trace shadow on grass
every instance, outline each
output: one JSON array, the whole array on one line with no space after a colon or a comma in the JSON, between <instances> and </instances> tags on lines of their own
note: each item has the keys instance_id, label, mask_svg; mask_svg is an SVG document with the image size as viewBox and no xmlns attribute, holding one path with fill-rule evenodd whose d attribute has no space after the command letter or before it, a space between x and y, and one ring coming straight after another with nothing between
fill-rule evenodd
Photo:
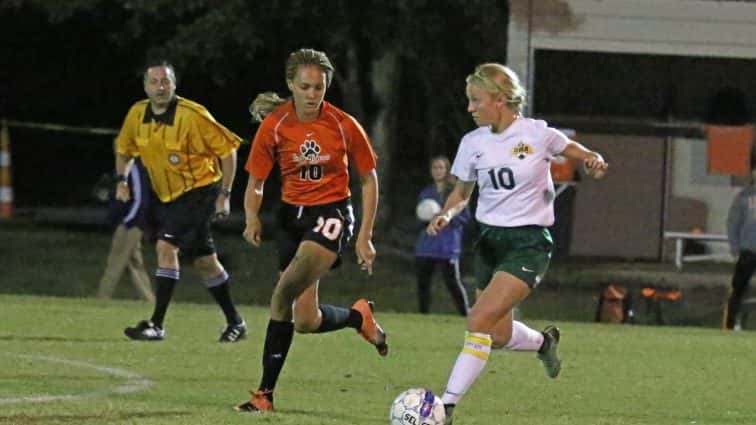
<instances>
[{"instance_id":1,"label":"shadow on grass","mask_svg":"<svg viewBox=\"0 0 756 425\"><path fill-rule=\"evenodd\" d=\"M26 425L52 423L83 423L89 421L105 421L108 423L123 423L126 421L143 418L155 419L161 417L176 417L189 416L190 412L172 411L168 411L160 412L150 411L148 412L118 412L96 413L85 415L36 415L20 414L16 415L0 416L0 424L5 425Z\"/></svg>"},{"instance_id":2,"label":"shadow on grass","mask_svg":"<svg viewBox=\"0 0 756 425\"><path fill-rule=\"evenodd\" d=\"M359 409L355 409L355 415L350 415L338 414L332 411L324 411L320 410L316 411L312 411L299 409L288 409L278 410L277 408L276 413L280 414L282 413L288 416L294 416L296 415L305 417L310 419L314 416L326 417L332 420L340 420L345 422L343 423L362 424L373 423L380 424L384 424L387 420L376 418L368 418L359 415ZM386 415L388 418L388 410Z\"/></svg>"},{"instance_id":3,"label":"shadow on grass","mask_svg":"<svg viewBox=\"0 0 756 425\"><path fill-rule=\"evenodd\" d=\"M77 338L53 336L30 336L8 335L0 335L0 341L23 341L46 342L79 342L88 343L111 342L115 341L117 339L111 338Z\"/></svg>"}]
</instances>

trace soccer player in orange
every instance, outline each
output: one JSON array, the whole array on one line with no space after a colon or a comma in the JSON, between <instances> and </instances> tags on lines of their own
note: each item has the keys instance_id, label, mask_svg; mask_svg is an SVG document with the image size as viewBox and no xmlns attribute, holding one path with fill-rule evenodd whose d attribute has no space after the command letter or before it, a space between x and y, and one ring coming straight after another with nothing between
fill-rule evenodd
<instances>
[{"instance_id":1,"label":"soccer player in orange","mask_svg":"<svg viewBox=\"0 0 756 425\"><path fill-rule=\"evenodd\" d=\"M349 190L349 163L353 164L361 180L362 202L362 220L356 243L357 261L370 274L376 253L371 240L378 199L376 158L365 131L353 117L324 100L325 93L332 79L334 68L325 53L310 49L300 49L290 54L286 64L286 81L293 98L285 100L270 92L259 94L249 109L253 117L262 122L257 131L246 167L250 175L245 196L246 226L243 237L254 246L260 246L263 231L259 215L264 183L275 164L279 165L282 188L282 206L278 218L281 229L278 239L280 276L271 298L270 315L263 351L263 375L257 391L252 392L251 400L235 407L239 412L273 411L273 391L291 345L294 331L301 333L322 333L350 327L355 329L385 357L387 353L386 335L374 318L371 303L364 299L357 300L350 308L318 304L318 284L321 277L339 262L339 254L353 234L354 219Z\"/></svg>"}]
</instances>

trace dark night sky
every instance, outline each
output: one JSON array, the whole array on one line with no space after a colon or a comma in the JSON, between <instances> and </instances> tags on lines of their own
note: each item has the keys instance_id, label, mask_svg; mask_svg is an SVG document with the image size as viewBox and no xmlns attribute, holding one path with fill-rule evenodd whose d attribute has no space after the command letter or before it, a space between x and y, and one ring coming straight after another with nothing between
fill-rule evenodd
<instances>
[{"instance_id":1,"label":"dark night sky","mask_svg":"<svg viewBox=\"0 0 756 425\"><path fill-rule=\"evenodd\" d=\"M111 128L118 128L131 103L144 97L140 72L145 55L143 50L118 48L101 34L110 23L108 16L78 16L63 23L51 24L43 13L28 9L0 12L0 38L2 45L0 77L0 116L13 120ZM101 175L112 170L112 141L111 137L11 128L14 188L17 206L68 204L77 205L92 203L89 191ZM223 88L218 86L205 76L192 74L191 70L178 69L179 81L178 94L201 102L225 125L246 139L251 138L255 127L249 121L247 109L250 99L262 88L284 91L283 81L256 80L253 85L247 80L227 83ZM240 158L247 157L248 147L240 149ZM274 76L282 80L282 71Z\"/></svg>"},{"instance_id":2,"label":"dark night sky","mask_svg":"<svg viewBox=\"0 0 756 425\"><path fill-rule=\"evenodd\" d=\"M80 14L62 23L51 24L44 13L27 7L19 9L0 8L0 116L18 120L117 128L131 103L143 97L140 72L147 48L142 46L122 47L102 34L123 20L123 10L106 1L102 9L90 14ZM612 116L664 120L670 117L682 120L707 120L715 93L727 87L736 87L744 93L744 111L726 111L730 115L751 115L756 109L756 61L734 59L663 57L544 51L536 54L536 68L552 70L537 75L534 110L538 115L561 114ZM82 204L91 203L89 191L98 178L112 169L111 138L13 128L11 134L14 168L14 186L18 205ZM191 68L177 70L180 78L178 93L203 104L225 125L247 139L251 138L255 127L248 121L247 106L255 94L264 89L286 94L282 73L284 58L262 51L258 62L246 68L235 78L220 84ZM424 99L413 97L411 82L403 81L405 107L423 108ZM340 104L338 84L330 90L327 98ZM421 134L423 128L411 128L414 121L405 120L407 134ZM240 157L247 157L248 147L240 149ZM465 105L460 89L460 106Z\"/></svg>"}]
</instances>

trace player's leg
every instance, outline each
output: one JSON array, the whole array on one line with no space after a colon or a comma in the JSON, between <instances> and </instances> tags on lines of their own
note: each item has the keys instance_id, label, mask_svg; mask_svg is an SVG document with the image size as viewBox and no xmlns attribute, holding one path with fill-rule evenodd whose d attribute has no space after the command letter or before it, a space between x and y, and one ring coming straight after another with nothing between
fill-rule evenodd
<instances>
[{"instance_id":1,"label":"player's leg","mask_svg":"<svg viewBox=\"0 0 756 425\"><path fill-rule=\"evenodd\" d=\"M431 290L432 276L435 265L435 260L431 258L421 257L416 257L415 263L415 267L417 286L417 292L419 311L422 314L428 314L431 302Z\"/></svg>"},{"instance_id":2,"label":"player's leg","mask_svg":"<svg viewBox=\"0 0 756 425\"><path fill-rule=\"evenodd\" d=\"M318 305L315 291L305 294L305 298L297 302L301 304L302 312L297 320L301 329L310 328L314 332L327 332L350 327L356 328L363 338L376 347L379 354L383 356L387 354L386 334L377 322L373 314L373 304L365 299L359 299L349 308L330 305ZM346 200L330 204L311 208L304 214L310 218L311 225L302 235L303 247L307 243L317 247L324 252L329 251L336 256L327 258L332 258L331 268L338 267L340 260L338 256L353 234L354 220L351 204ZM305 319L309 322L309 326L303 326ZM315 323L319 323L317 328L313 328Z\"/></svg>"},{"instance_id":3,"label":"player's leg","mask_svg":"<svg viewBox=\"0 0 756 425\"><path fill-rule=\"evenodd\" d=\"M220 342L235 342L245 337L247 332L246 325L237 310L232 300L230 289L230 276L219 261L216 253L211 254L198 257L194 260L194 265L208 290L222 310L226 320L226 326L220 337Z\"/></svg>"},{"instance_id":4,"label":"player's leg","mask_svg":"<svg viewBox=\"0 0 756 425\"><path fill-rule=\"evenodd\" d=\"M99 284L97 296L100 298L110 298L112 295L130 259L130 254L133 247L128 244L128 230L124 225L120 224L116 228L112 237L111 246L107 260L105 269Z\"/></svg>"},{"instance_id":5,"label":"player's leg","mask_svg":"<svg viewBox=\"0 0 756 425\"><path fill-rule=\"evenodd\" d=\"M496 326L492 336L493 341L492 348L502 348L513 351L537 352L539 360L541 360L548 378L556 378L561 370L561 363L558 353L558 347L560 335L559 329L552 325L547 326L543 331L538 331L529 327L522 322L513 320L513 312L509 312L506 316L502 318Z\"/></svg>"},{"instance_id":6,"label":"player's leg","mask_svg":"<svg viewBox=\"0 0 756 425\"><path fill-rule=\"evenodd\" d=\"M136 340L147 340L151 341L163 339L165 334L164 329L164 320L175 286L179 279L178 247L164 240L159 239L156 244L156 249L158 265L155 277L156 287L155 300L155 304L150 321L145 320L139 321L135 327L127 327L124 331L125 335L131 339Z\"/></svg>"},{"instance_id":7,"label":"player's leg","mask_svg":"<svg viewBox=\"0 0 756 425\"><path fill-rule=\"evenodd\" d=\"M315 282L296 299L294 306L294 316L295 330L299 333L324 333L339 330L347 327L359 330L362 324L362 317L359 311L349 308L327 304L319 304L318 299L318 287L319 283Z\"/></svg>"},{"instance_id":8,"label":"player's leg","mask_svg":"<svg viewBox=\"0 0 756 425\"><path fill-rule=\"evenodd\" d=\"M488 360L492 344L492 334L496 326L500 322L501 318L511 314L512 309L530 293L530 289L526 283L515 277L505 272L497 272L491 281L478 298L468 315L466 332L463 347L453 367L443 394L442 399L449 417L453 414L453 409L481 374Z\"/></svg>"},{"instance_id":9,"label":"player's leg","mask_svg":"<svg viewBox=\"0 0 756 425\"><path fill-rule=\"evenodd\" d=\"M735 325L741 309L741 305L749 284L750 280L756 269L756 253L744 249L740 254L737 261L733 275L731 292L727 304L725 325L726 329L733 329Z\"/></svg>"},{"instance_id":10,"label":"player's leg","mask_svg":"<svg viewBox=\"0 0 756 425\"><path fill-rule=\"evenodd\" d=\"M318 297L318 290L319 282L317 281L306 289L296 300L294 306L294 316L295 330L299 333L323 333L330 332L346 328L352 328L359 331L362 327L363 319L361 312L354 308L348 308L334 305L324 304L319 304Z\"/></svg>"},{"instance_id":11,"label":"player's leg","mask_svg":"<svg viewBox=\"0 0 756 425\"><path fill-rule=\"evenodd\" d=\"M508 230L505 236L509 239L513 251L506 257L506 261L498 266L500 270L505 270L526 284L532 289L538 285L547 271L550 263L552 243L550 235L546 229L527 226ZM536 351L548 377L556 379L561 369L561 362L558 352L560 333L559 329L552 325L547 326L542 332L533 329L521 322L515 321L510 317L502 319L501 323L497 325L494 336L494 346L516 351Z\"/></svg>"},{"instance_id":12,"label":"player's leg","mask_svg":"<svg viewBox=\"0 0 756 425\"><path fill-rule=\"evenodd\" d=\"M476 278L481 290L475 304L468 314L465 344L452 371L446 390L442 397L450 419L454 407L479 376L487 361L490 350L495 338L500 345L504 340L510 341L513 331L512 312L515 306L525 299L541 279L548 267L552 242L546 229L533 226L526 226L518 228L500 228L482 225L480 240L476 244L475 266Z\"/></svg>"},{"instance_id":13,"label":"player's leg","mask_svg":"<svg viewBox=\"0 0 756 425\"><path fill-rule=\"evenodd\" d=\"M459 314L464 316L467 315L469 308L469 302L466 288L463 282L462 282L458 259L452 259L448 260L439 260L439 264L441 265L441 269L447 289L452 299Z\"/></svg>"},{"instance_id":14,"label":"player's leg","mask_svg":"<svg viewBox=\"0 0 756 425\"><path fill-rule=\"evenodd\" d=\"M302 241L295 255L281 275L272 295L270 310L271 314L267 329L263 350L263 374L257 391L253 392L250 400L236 407L237 411L273 411L273 395L278 378L283 367L293 338L294 326L292 322L294 302L307 290L313 290L313 282L317 282L320 277L328 271L336 258L336 254L311 241ZM304 305L300 307L302 314L313 312L305 312Z\"/></svg>"},{"instance_id":15,"label":"player's leg","mask_svg":"<svg viewBox=\"0 0 756 425\"><path fill-rule=\"evenodd\" d=\"M156 249L158 265L158 269L156 273L156 303L151 320L154 325L162 329L165 316L175 288L180 276L178 256L178 247L164 240L158 240L156 244Z\"/></svg>"},{"instance_id":16,"label":"player's leg","mask_svg":"<svg viewBox=\"0 0 756 425\"><path fill-rule=\"evenodd\" d=\"M149 275L146 270L142 252L142 243L143 231L137 227L132 227L129 231L128 240L132 247L132 251L128 267L132 283L139 294L143 299L154 304L155 300L154 292L151 287L151 283Z\"/></svg>"}]
</instances>

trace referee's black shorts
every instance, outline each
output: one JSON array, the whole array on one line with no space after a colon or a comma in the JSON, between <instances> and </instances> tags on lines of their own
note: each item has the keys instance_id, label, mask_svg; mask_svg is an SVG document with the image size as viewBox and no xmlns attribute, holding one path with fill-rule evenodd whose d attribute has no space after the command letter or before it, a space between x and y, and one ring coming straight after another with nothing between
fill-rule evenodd
<instances>
[{"instance_id":1,"label":"referee's black shorts","mask_svg":"<svg viewBox=\"0 0 756 425\"><path fill-rule=\"evenodd\" d=\"M353 235L355 222L353 210L350 200L348 198L337 202L314 206L299 206L286 203L282 203L278 213L278 220L279 230L277 234L279 257L279 268L282 272L294 257L301 242L306 240L314 242L339 255ZM339 266L340 262L339 257L333 267Z\"/></svg>"},{"instance_id":2,"label":"referee's black shorts","mask_svg":"<svg viewBox=\"0 0 756 425\"><path fill-rule=\"evenodd\" d=\"M215 212L215 203L219 193L220 183L215 183L190 190L172 201L159 203L156 207L159 225L157 234L157 238L178 247L184 257L191 258L203 257L214 254L216 250L210 229L211 222Z\"/></svg>"}]
</instances>

